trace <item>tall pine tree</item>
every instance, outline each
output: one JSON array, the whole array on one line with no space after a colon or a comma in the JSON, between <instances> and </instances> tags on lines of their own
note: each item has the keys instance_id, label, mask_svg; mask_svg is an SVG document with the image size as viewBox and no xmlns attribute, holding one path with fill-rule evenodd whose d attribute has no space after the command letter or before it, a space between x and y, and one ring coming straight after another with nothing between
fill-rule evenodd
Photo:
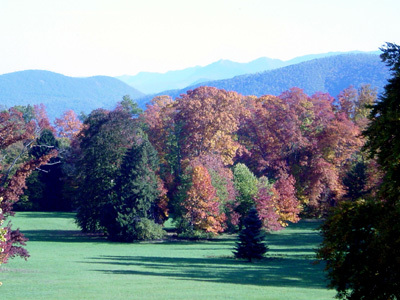
<instances>
[{"instance_id":1,"label":"tall pine tree","mask_svg":"<svg viewBox=\"0 0 400 300\"><path fill-rule=\"evenodd\" d=\"M118 178L109 203L104 206L102 217L103 219L103 224L106 228L110 239L125 242L131 242L135 240L156 238L160 237L161 227L154 223L155 215L155 203L160 193L158 189L157 177L155 171L158 166L158 160L156 151L150 143L145 135L142 135L131 148L127 152L123 160ZM142 233L147 231L147 234Z\"/></svg>"}]
</instances>

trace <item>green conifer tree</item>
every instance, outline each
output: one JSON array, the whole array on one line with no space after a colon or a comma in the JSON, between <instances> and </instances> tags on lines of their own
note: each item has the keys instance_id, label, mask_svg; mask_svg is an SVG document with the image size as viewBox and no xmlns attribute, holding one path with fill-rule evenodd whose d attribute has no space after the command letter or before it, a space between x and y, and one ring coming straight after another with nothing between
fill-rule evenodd
<instances>
[{"instance_id":1,"label":"green conifer tree","mask_svg":"<svg viewBox=\"0 0 400 300\"><path fill-rule=\"evenodd\" d=\"M125 242L131 242L135 240L146 239L159 238L162 233L161 227L154 222L154 208L155 202L159 195L157 179L155 172L158 165L157 153L145 135L137 139L139 140L127 152L122 163L121 168L112 196L112 200L103 208L103 223L107 230L110 239Z\"/></svg>"},{"instance_id":2,"label":"green conifer tree","mask_svg":"<svg viewBox=\"0 0 400 300\"><path fill-rule=\"evenodd\" d=\"M234 251L233 252L236 258L247 259L250 263L254 259L261 259L268 249L264 242L265 234L262 230L262 223L255 208L251 208L243 223L244 227L239 234L239 240Z\"/></svg>"}]
</instances>

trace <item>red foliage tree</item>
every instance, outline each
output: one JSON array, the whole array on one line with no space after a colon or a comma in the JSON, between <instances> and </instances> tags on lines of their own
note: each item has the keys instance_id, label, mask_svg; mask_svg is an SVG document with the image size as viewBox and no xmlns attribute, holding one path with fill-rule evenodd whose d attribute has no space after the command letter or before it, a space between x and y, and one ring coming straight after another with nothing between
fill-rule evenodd
<instances>
[{"instance_id":1,"label":"red foliage tree","mask_svg":"<svg viewBox=\"0 0 400 300\"><path fill-rule=\"evenodd\" d=\"M54 135L56 134L56 130L55 129L50 123L45 107L45 105L41 103L41 104L38 105L34 105L34 111L35 119L37 123L37 126L39 130L47 129L51 130Z\"/></svg>"},{"instance_id":2,"label":"red foliage tree","mask_svg":"<svg viewBox=\"0 0 400 300\"><path fill-rule=\"evenodd\" d=\"M22 194L25 187L25 181L32 171L44 164L57 155L57 151L53 150L46 155L35 159L29 159L22 163L18 163L21 157L25 157L29 148L33 143L35 138L36 130L34 122L25 123L21 113L11 108L7 111L0 113L0 150L4 151L5 155L0 162L0 197L2 200L0 204L1 213L0 214L0 220L5 220L8 216L13 215L12 207ZM6 240L1 242L0 246L3 250L2 262L6 262L9 257L20 256L25 258L29 256L26 250L20 246L25 244L26 238L17 230L12 230L10 222L5 228L7 232L5 236ZM9 154L8 148L18 143L22 143L16 158L6 159Z\"/></svg>"},{"instance_id":3,"label":"red foliage tree","mask_svg":"<svg viewBox=\"0 0 400 300\"><path fill-rule=\"evenodd\" d=\"M296 196L302 200L303 204L315 210L323 210L340 199L343 194L342 176L346 170L346 164L354 152L359 151L362 144L359 128L350 120L345 112L337 112L333 102L333 98L326 94L318 93L309 98L301 89L294 88L283 93L279 97L269 96L264 96L258 99L252 98L247 99L246 108L248 113L244 114L239 132L239 140L246 148L242 160L259 175L267 175L279 181L281 176L293 176L297 191Z\"/></svg>"}]
</instances>

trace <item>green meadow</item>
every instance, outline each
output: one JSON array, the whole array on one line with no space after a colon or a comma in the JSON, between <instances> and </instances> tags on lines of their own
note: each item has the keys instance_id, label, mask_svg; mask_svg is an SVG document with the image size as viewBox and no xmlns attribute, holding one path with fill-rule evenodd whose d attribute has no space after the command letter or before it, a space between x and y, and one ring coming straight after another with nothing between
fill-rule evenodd
<instances>
[{"instance_id":1,"label":"green meadow","mask_svg":"<svg viewBox=\"0 0 400 300\"><path fill-rule=\"evenodd\" d=\"M0 266L0 281L4 283L0 288L0 299L170 299L256 299L315 300L334 299L335 291L327 289L322 264L312 264L315 260L315 249L320 242L320 236L315 229L320 223L309 221L302 221L276 233L267 235L267 243L270 249L264 260L251 263L233 259L232 251L237 237L233 235L223 235L217 239L205 241L190 241L174 240L128 244L110 242L100 236L82 234L74 223L73 214L63 213L19 212L12 218L13 228L19 227L29 239L27 248L31 256L27 261L16 258Z\"/></svg>"}]
</instances>

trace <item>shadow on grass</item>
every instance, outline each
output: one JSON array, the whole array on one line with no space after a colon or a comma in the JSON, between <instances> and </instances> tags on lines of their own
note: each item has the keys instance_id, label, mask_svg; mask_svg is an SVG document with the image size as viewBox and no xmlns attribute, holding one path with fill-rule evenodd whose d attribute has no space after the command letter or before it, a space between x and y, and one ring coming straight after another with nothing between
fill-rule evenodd
<instances>
[{"instance_id":1,"label":"shadow on grass","mask_svg":"<svg viewBox=\"0 0 400 300\"><path fill-rule=\"evenodd\" d=\"M29 218L35 218L33 219L42 218L58 218L73 219L75 215L75 213L69 212L33 212L19 211L21 212L16 212L18 217Z\"/></svg>"},{"instance_id":2,"label":"shadow on grass","mask_svg":"<svg viewBox=\"0 0 400 300\"><path fill-rule=\"evenodd\" d=\"M177 257L115 256L102 256L91 258L89 263L96 265L103 265L108 267L94 270L95 271L111 275L142 276L155 276L168 277L172 279L198 281L263 286L313 288L326 289L326 284L322 278L322 266L316 266L312 264L313 259L302 257L303 258L291 257L267 258L254 263L250 263L230 258L187 258Z\"/></svg>"},{"instance_id":3,"label":"shadow on grass","mask_svg":"<svg viewBox=\"0 0 400 300\"><path fill-rule=\"evenodd\" d=\"M95 242L110 243L103 235L99 234L95 234L83 233L78 230L23 230L24 235L31 241L48 242Z\"/></svg>"}]
</instances>

